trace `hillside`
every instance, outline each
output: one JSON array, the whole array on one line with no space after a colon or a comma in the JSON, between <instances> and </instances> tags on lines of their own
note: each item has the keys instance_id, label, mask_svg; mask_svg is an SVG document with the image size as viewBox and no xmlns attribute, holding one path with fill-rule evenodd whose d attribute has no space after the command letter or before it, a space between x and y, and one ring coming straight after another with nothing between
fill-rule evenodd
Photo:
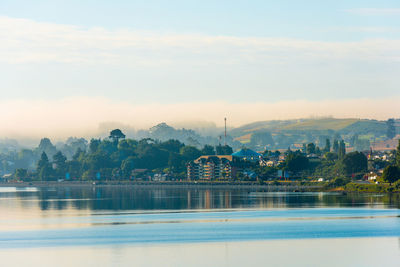
<instances>
[{"instance_id":1,"label":"hillside","mask_svg":"<svg viewBox=\"0 0 400 267\"><path fill-rule=\"evenodd\" d=\"M244 125L231 130L229 134L236 140L242 143L257 149L262 149L263 143L260 139L264 135L272 136L274 141L270 143L271 148L286 148L292 144L297 143L315 142L323 145L326 138L333 139L343 138L349 142L356 137L365 140L366 147L369 142L384 139L386 136L387 128L386 121L382 121L363 119L352 119L319 118L315 119L308 119L273 121L260 121Z\"/></svg>"}]
</instances>

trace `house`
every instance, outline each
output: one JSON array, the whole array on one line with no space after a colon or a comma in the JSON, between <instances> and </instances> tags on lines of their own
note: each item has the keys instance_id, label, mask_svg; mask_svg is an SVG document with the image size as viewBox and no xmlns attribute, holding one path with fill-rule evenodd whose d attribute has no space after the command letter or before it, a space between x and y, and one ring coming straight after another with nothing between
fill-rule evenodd
<instances>
[{"instance_id":1,"label":"house","mask_svg":"<svg viewBox=\"0 0 400 267\"><path fill-rule=\"evenodd\" d=\"M7 182L8 182L8 181L13 179L13 174L9 173L10 174L5 174L3 175L1 180L0 181Z\"/></svg>"},{"instance_id":2,"label":"house","mask_svg":"<svg viewBox=\"0 0 400 267\"><path fill-rule=\"evenodd\" d=\"M246 161L256 162L260 161L260 158L262 158L262 155L250 149L246 148L242 148L242 149L232 154L232 156L240 159Z\"/></svg>"}]
</instances>

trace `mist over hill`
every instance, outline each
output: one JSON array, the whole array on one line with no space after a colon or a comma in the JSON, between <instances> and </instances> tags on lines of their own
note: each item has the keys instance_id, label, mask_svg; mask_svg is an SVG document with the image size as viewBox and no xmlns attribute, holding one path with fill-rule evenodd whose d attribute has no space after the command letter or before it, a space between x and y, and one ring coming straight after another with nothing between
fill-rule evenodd
<instances>
[{"instance_id":1,"label":"mist over hill","mask_svg":"<svg viewBox=\"0 0 400 267\"><path fill-rule=\"evenodd\" d=\"M51 158L59 151L69 160L82 151L89 151L89 145L95 139L108 139L111 130L120 128L127 138L139 140L146 139L151 139L157 142L163 142L174 139L188 146L192 146L201 149L206 145L216 146L227 144L235 150L245 147L259 151L283 149L290 149L295 150L302 149L303 144L313 143L321 148L325 146L326 140L329 139L331 143L335 140L344 140L348 149L361 151L370 149L374 145L380 149L391 149L398 143L394 141L399 138L400 128L400 119L384 121L360 119L313 118L315 119L279 120L253 122L236 128L227 128L227 134L225 138L224 127L217 127L214 123L199 122L175 124L174 127L163 122L146 129L137 130L128 125L115 122L109 122L99 125L99 130L97 134L86 138L78 137L70 137L65 140L54 140L44 137L38 140L32 139L14 139L10 138L0 139L0 173L12 173L17 168L25 168L33 171L43 151Z\"/></svg>"},{"instance_id":2,"label":"mist over hill","mask_svg":"<svg viewBox=\"0 0 400 267\"><path fill-rule=\"evenodd\" d=\"M82 136L88 141L92 138L107 138L109 134L110 130L118 128L122 130L128 138L136 139L151 138L155 140L166 141L164 140L175 139L192 146L201 147L207 144L214 145L226 143L236 149L244 146L258 150L271 149L285 149L295 144L300 144L312 142L323 145L326 139L343 139L353 146L355 142L363 142L366 150L368 147L368 143L388 139L387 134L388 128L387 121L348 118L344 119L332 118L306 118L308 119L284 120L275 120L252 122L235 128L228 126L226 140L224 134L224 127L217 127L215 123L204 121L187 121L168 124L163 122L153 126L148 129L136 129L130 125L116 122L106 122L99 124L97 133L90 136ZM39 143L40 139L14 138L11 136L4 139L0 139L0 152L17 151L23 148L35 148ZM52 140L56 145L59 150L74 139L69 138L64 140ZM400 133L400 119L394 120L395 134Z\"/></svg>"}]
</instances>

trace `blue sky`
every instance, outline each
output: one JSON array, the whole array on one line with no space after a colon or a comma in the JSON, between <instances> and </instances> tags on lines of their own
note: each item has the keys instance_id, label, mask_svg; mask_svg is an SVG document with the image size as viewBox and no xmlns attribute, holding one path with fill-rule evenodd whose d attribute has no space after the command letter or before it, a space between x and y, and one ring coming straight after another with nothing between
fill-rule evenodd
<instances>
[{"instance_id":1,"label":"blue sky","mask_svg":"<svg viewBox=\"0 0 400 267\"><path fill-rule=\"evenodd\" d=\"M357 9L374 9L379 10L400 8L400 2L393 0L372 1L368 0L345 0L327 1L309 0L302 1L286 0L277 1L249 0L244 1L212 0L172 0L124 1L88 0L84 1L72 0L68 1L50 0L23 1L19 0L2 0L0 4L1 14L5 16L30 19L38 21L77 25L88 27L104 27L108 29L128 28L145 30L187 33L199 33L216 35L278 37L308 38L322 40L328 40L345 41L371 37L388 37L388 34L359 32L349 33L340 28L353 28L380 27L389 28L400 27L399 13L391 15L385 14L363 14L360 10L357 14ZM389 34L394 38L399 37L399 31Z\"/></svg>"},{"instance_id":2,"label":"blue sky","mask_svg":"<svg viewBox=\"0 0 400 267\"><path fill-rule=\"evenodd\" d=\"M374 16L356 15L346 10L361 8L400 8L399 1L293 1L284 0L280 1L212 1L208 0L196 1L185 0L179 1L102 1L74 1L42 0L32 1L4 0L0 4L1 13L6 16L30 19L40 21L95 27L99 26L111 29L124 28L132 28L146 30L167 31L187 33L195 32L208 34L246 36L263 36L313 38L328 40L347 40L351 38L362 38L367 36L360 34L356 34L357 37L338 31L332 33L326 29L338 27L400 27L400 21L398 16Z\"/></svg>"},{"instance_id":3,"label":"blue sky","mask_svg":"<svg viewBox=\"0 0 400 267\"><path fill-rule=\"evenodd\" d=\"M288 109L295 107L306 111L276 115L268 113L253 119L271 119L298 116L324 115L379 118L400 116L398 108L387 104L383 113L364 108L363 101L392 100L400 97L400 82L398 78L400 66L400 2L384 0L288 1L265 1L253 0L241 1L179 0L115 1L1 0L0 5L0 39L1 104L7 106L10 118L15 119L13 109L18 109L17 101L24 101L32 106L59 103L88 101L99 109L101 105L129 106L127 110L150 109L151 105L169 105L173 107L190 103L197 111L219 103L225 108L214 118L198 116L194 119L217 120L239 108L247 109L252 104L271 106L286 103ZM344 108L346 113L320 107L319 102L333 103ZM189 119L193 117L172 113L158 120ZM316 106L314 111L299 105L290 105L299 101L307 106ZM126 117L123 123L136 124ZM237 118L236 123L243 123L244 119ZM68 111L59 111L67 117ZM88 111L74 105L84 113ZM119 119L107 116L107 120ZM165 107L165 114L171 108Z\"/></svg>"}]
</instances>

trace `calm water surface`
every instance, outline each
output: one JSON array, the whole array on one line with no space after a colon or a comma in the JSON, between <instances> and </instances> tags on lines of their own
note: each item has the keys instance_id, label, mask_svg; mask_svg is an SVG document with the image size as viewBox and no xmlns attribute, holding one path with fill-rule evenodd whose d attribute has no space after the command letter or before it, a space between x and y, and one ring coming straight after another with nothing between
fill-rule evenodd
<instances>
[{"instance_id":1,"label":"calm water surface","mask_svg":"<svg viewBox=\"0 0 400 267\"><path fill-rule=\"evenodd\" d=\"M309 193L268 192L241 190L149 189L135 189L122 187L19 188L0 187L0 266L202 266L256 266L260 265L285 266L400 266L400 195L370 194Z\"/></svg>"}]
</instances>

